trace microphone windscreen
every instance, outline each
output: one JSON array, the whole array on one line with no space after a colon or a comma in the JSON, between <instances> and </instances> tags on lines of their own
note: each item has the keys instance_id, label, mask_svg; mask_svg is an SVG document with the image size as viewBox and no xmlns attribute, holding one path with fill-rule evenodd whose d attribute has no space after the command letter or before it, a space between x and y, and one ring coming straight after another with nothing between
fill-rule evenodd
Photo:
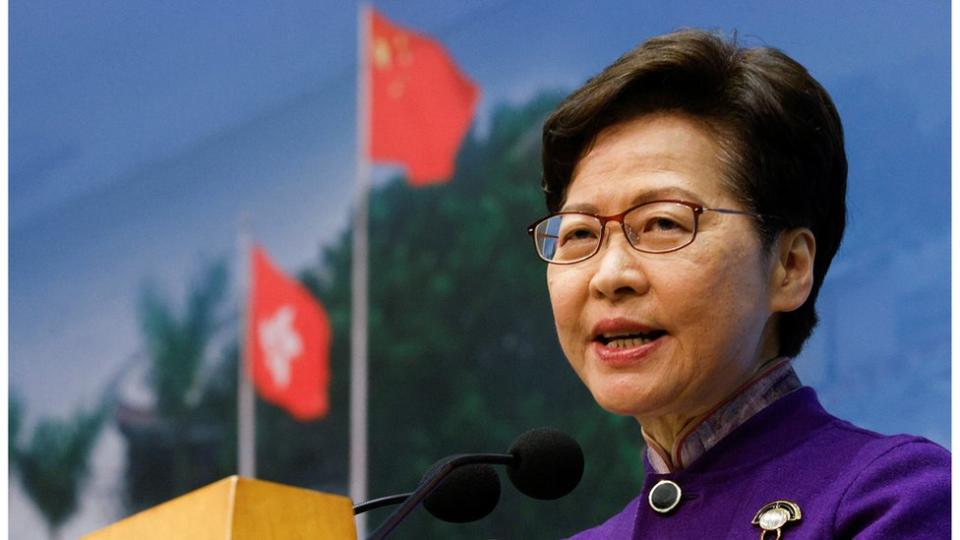
<instances>
[{"instance_id":1,"label":"microphone windscreen","mask_svg":"<svg viewBox=\"0 0 960 540\"><path fill-rule=\"evenodd\" d=\"M508 476L519 491L533 498L548 500L557 499L571 492L577 485L582 477L584 466L584 456L579 444L572 438L560 431L549 428L536 428L521 435L515 440L509 451L516 459L515 463L508 467Z\"/></svg>"},{"instance_id":2,"label":"microphone windscreen","mask_svg":"<svg viewBox=\"0 0 960 540\"><path fill-rule=\"evenodd\" d=\"M461 523L476 521L490 514L498 504L501 490L499 478L493 467L488 464L473 464L456 467L424 500L423 505L434 517L448 522ZM422 482L426 482L446 464L450 458L446 458L437 462L425 473Z\"/></svg>"}]
</instances>

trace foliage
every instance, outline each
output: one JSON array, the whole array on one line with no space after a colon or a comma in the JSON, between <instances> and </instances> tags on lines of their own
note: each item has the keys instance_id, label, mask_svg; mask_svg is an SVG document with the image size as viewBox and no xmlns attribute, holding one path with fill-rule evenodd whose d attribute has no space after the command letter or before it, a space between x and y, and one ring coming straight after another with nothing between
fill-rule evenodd
<instances>
[{"instance_id":1,"label":"foliage","mask_svg":"<svg viewBox=\"0 0 960 540\"><path fill-rule=\"evenodd\" d=\"M183 314L178 317L169 303L152 287L145 288L140 305L140 320L150 364L149 382L157 404L151 411L139 411L140 417L132 421L120 419L118 428L127 440L126 505L129 511L142 510L231 473L234 462L224 461L232 453L220 451L226 439L225 429L236 410L217 398L217 389L205 387L220 382L215 378L208 381L201 377L203 369L209 361L211 344L218 333L218 321L228 281L226 263L221 261L210 265L189 289Z\"/></svg>"},{"instance_id":2,"label":"foliage","mask_svg":"<svg viewBox=\"0 0 960 540\"><path fill-rule=\"evenodd\" d=\"M185 313L179 321L175 316L173 310L153 287L146 288L140 303L140 318L151 364L151 383L156 392L159 413L176 418L182 416L189 408L187 397L193 388L208 345L215 329L216 308L223 298L227 281L225 264L221 262L212 266L190 290Z\"/></svg>"},{"instance_id":3,"label":"foliage","mask_svg":"<svg viewBox=\"0 0 960 540\"><path fill-rule=\"evenodd\" d=\"M104 418L104 411L102 407L90 412L82 411L69 420L43 419L36 425L29 443L18 451L19 458L17 467L21 483L26 493L46 520L51 538L55 538L59 529L77 509L80 489L88 474L89 458Z\"/></svg>"},{"instance_id":4,"label":"foliage","mask_svg":"<svg viewBox=\"0 0 960 540\"><path fill-rule=\"evenodd\" d=\"M16 393L11 390L8 402L8 445L9 467L14 468L18 465L19 457L19 439L22 426L23 414L23 401Z\"/></svg>"}]
</instances>

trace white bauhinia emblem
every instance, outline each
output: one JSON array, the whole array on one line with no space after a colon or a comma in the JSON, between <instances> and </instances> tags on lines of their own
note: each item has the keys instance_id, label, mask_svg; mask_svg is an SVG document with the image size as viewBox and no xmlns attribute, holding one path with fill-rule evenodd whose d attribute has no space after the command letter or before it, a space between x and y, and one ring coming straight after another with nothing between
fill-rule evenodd
<instances>
[{"instance_id":1,"label":"white bauhinia emblem","mask_svg":"<svg viewBox=\"0 0 960 540\"><path fill-rule=\"evenodd\" d=\"M267 367L275 383L282 388L286 388L290 383L291 364L302 352L302 341L299 335L293 327L295 312L292 306L284 305L278 309L274 315L260 321L258 325L258 334L260 345L266 356Z\"/></svg>"}]
</instances>

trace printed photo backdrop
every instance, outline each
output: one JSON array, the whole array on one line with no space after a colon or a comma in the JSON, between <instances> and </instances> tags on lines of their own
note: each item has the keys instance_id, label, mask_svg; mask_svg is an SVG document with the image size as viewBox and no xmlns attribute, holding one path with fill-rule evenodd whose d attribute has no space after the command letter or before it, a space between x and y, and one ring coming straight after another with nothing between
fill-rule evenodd
<instances>
[{"instance_id":1,"label":"printed photo backdrop","mask_svg":"<svg viewBox=\"0 0 960 540\"><path fill-rule=\"evenodd\" d=\"M75 537L236 471L236 372L241 269L237 237L242 228L326 305L332 329L330 413L319 421L299 422L269 404L258 402L258 477L338 493L347 492L351 211L354 172L357 5L341 2L67 3L13 0L10 4L10 538ZM795 365L833 413L883 433L913 432L949 446L950 293L949 4L945 2L613 2L382 2L373 5L393 21L437 38L482 91L477 114L448 185L409 188L398 169L377 166L370 201L370 496L409 491L432 462L452 452L505 450L515 436L533 426L551 425L570 433L584 446L588 466L579 490L556 502L534 502L516 494L505 480L502 503L490 517L471 525L441 525L419 510L397 533L398 538L556 538L593 524L621 508L643 484L637 423L599 411L568 368L555 341L543 272L523 228L546 211L538 187L539 123L560 98L631 47L651 36L689 25L736 34L742 44L777 46L807 66L832 94L844 121L850 166L848 235L820 295L821 324Z\"/></svg>"}]
</instances>

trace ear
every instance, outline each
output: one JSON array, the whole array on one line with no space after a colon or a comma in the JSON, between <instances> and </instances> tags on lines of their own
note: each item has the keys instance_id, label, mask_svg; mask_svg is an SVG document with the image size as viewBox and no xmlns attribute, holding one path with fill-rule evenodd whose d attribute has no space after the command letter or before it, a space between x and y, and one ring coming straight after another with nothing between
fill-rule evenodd
<instances>
[{"instance_id":1,"label":"ear","mask_svg":"<svg viewBox=\"0 0 960 540\"><path fill-rule=\"evenodd\" d=\"M808 228L795 228L782 232L772 248L769 290L770 312L790 312L800 307L809 297L813 284L813 271L816 247L814 235Z\"/></svg>"}]
</instances>

